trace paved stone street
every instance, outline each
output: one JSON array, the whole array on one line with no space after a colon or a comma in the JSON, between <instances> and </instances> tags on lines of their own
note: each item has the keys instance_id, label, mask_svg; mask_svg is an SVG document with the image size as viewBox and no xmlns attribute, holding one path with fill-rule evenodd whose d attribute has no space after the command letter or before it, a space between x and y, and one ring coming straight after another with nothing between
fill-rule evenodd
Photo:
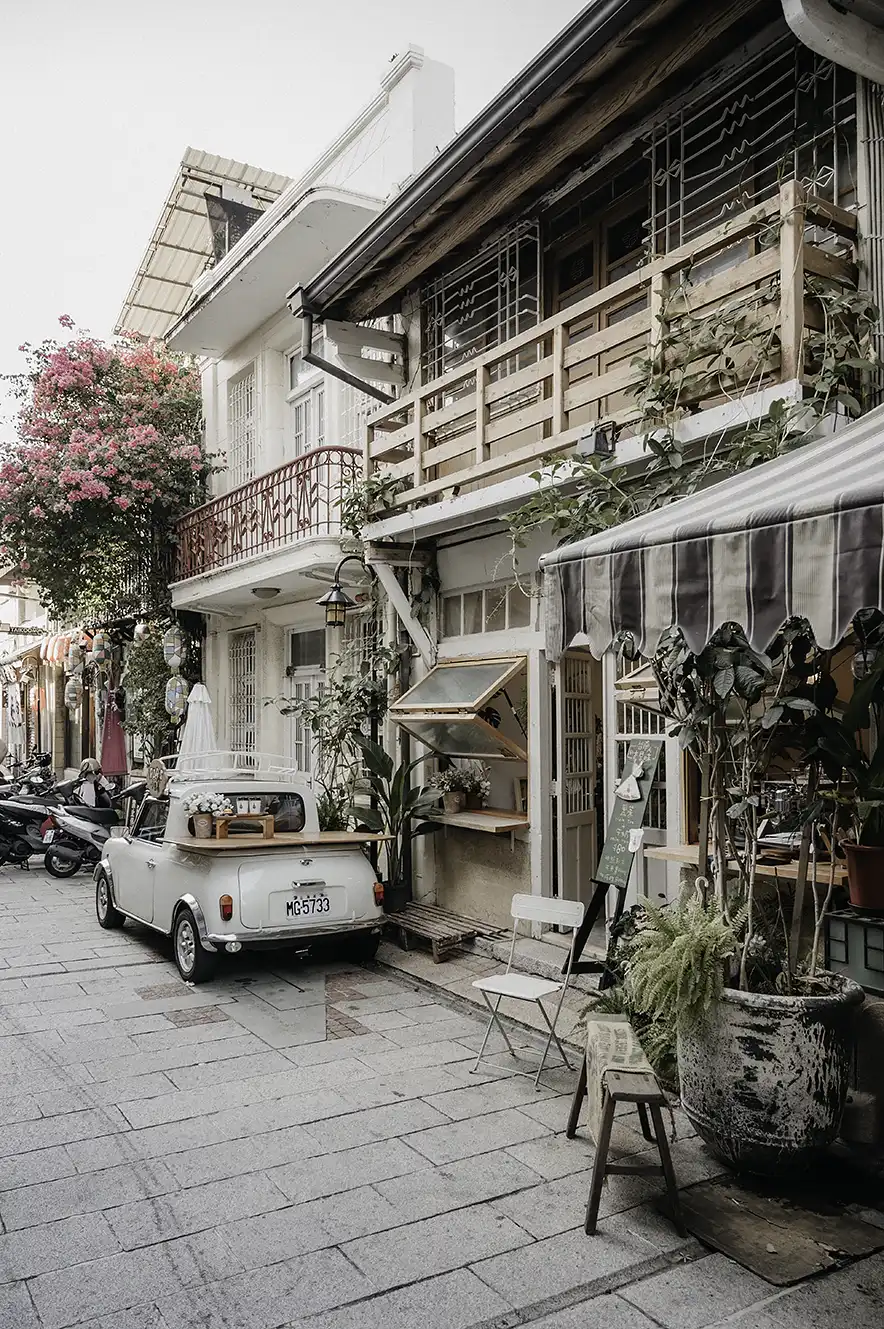
<instances>
[{"instance_id":1,"label":"paved stone street","mask_svg":"<svg viewBox=\"0 0 884 1329\"><path fill-rule=\"evenodd\" d=\"M592 1146L563 1138L572 1075L556 1072L557 1093L510 1074L469 1075L482 1024L416 984L379 968L305 964L285 954L229 958L216 982L195 990L181 984L163 941L144 931L102 932L95 922L89 878L59 884L40 873L0 872L0 1325L5 1329L308 1329L387 1329L534 1326L538 1329L694 1329L727 1322L749 1329L796 1329L840 1325L869 1329L884 1324L884 1257L877 1256L785 1293L674 1233L651 1205L657 1182L613 1177L604 1192L599 1235L589 1240L581 1231ZM682 1121L674 1153L682 1185L717 1172ZM618 1149L637 1154L645 1145L627 1114L616 1125Z\"/></svg>"}]
</instances>

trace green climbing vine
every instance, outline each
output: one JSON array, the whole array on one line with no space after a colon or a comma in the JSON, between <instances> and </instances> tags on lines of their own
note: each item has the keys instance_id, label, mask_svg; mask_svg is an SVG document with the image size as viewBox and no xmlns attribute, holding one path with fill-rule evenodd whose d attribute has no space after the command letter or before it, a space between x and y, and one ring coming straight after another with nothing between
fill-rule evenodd
<instances>
[{"instance_id":1,"label":"green climbing vine","mask_svg":"<svg viewBox=\"0 0 884 1329\"><path fill-rule=\"evenodd\" d=\"M538 490L508 518L514 553L537 528L548 526L555 540L565 541L590 535L686 496L718 480L789 452L807 441L825 416L838 408L851 417L862 413L861 379L876 369L873 339L879 314L868 292L845 290L820 279L810 278L805 290L814 313L803 339L808 384L802 401L774 400L767 414L735 433L730 430L686 446L677 433L678 423L716 399L735 400L759 389L776 362L779 346L775 312L779 302L778 282L772 280L735 305L698 317L687 310L670 319L673 298L685 306L690 284L681 284L670 296L655 352L633 359L642 376L635 396L640 418L628 428L641 438L645 454L639 462L617 463L594 457L558 457L532 475Z\"/></svg>"}]
</instances>

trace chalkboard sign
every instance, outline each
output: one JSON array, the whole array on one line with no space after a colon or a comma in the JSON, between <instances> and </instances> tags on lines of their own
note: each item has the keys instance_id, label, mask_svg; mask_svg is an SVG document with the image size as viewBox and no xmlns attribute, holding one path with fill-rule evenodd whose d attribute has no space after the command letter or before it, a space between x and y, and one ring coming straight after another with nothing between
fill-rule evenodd
<instances>
[{"instance_id":1,"label":"chalkboard sign","mask_svg":"<svg viewBox=\"0 0 884 1329\"><path fill-rule=\"evenodd\" d=\"M630 835L642 825L663 745L663 739L648 738L631 741L626 756L623 776L629 776L635 765L642 764L643 772L637 781L640 797L634 801L615 796L615 804L607 830L603 849L593 881L625 889L630 875L635 851L630 849Z\"/></svg>"}]
</instances>

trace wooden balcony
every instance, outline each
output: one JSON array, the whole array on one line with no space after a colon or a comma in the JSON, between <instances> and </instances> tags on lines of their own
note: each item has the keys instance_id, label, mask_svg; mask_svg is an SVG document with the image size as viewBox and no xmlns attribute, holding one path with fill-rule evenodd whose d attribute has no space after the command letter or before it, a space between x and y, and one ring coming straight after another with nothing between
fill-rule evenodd
<instances>
[{"instance_id":1,"label":"wooden balcony","mask_svg":"<svg viewBox=\"0 0 884 1329\"><path fill-rule=\"evenodd\" d=\"M340 534L340 500L359 478L360 460L357 450L344 447L325 447L316 449L246 483L186 514L179 522L175 581L181 581L280 549L307 538Z\"/></svg>"},{"instance_id":2,"label":"wooden balcony","mask_svg":"<svg viewBox=\"0 0 884 1329\"><path fill-rule=\"evenodd\" d=\"M807 297L807 280L814 277L847 289L856 287L854 256L856 217L806 193L792 180L773 198L731 218L679 249L658 258L515 337L484 352L370 415L364 467L368 476L398 476L401 488L382 508L387 513L469 492L536 469L545 459L566 454L600 422L610 422L627 436L643 415L636 394L648 373L641 360L670 371L679 410L689 413L782 382L801 380L805 371L804 328L821 326L820 308ZM723 319L735 330L724 348L711 335ZM685 364L683 347L692 341L710 352Z\"/></svg>"}]
</instances>

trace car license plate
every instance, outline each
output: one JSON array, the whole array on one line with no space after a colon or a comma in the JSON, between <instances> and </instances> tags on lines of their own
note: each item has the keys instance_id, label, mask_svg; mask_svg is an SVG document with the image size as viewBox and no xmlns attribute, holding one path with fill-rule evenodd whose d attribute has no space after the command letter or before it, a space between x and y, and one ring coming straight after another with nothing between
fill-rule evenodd
<instances>
[{"instance_id":1,"label":"car license plate","mask_svg":"<svg viewBox=\"0 0 884 1329\"><path fill-rule=\"evenodd\" d=\"M297 918L328 914L331 910L331 901L325 890L308 893L298 893L290 900L286 902L286 916Z\"/></svg>"},{"instance_id":2,"label":"car license plate","mask_svg":"<svg viewBox=\"0 0 884 1329\"><path fill-rule=\"evenodd\" d=\"M46 845L50 845L53 841L55 837L55 830L49 830L43 835L42 839L42 843Z\"/></svg>"}]
</instances>

